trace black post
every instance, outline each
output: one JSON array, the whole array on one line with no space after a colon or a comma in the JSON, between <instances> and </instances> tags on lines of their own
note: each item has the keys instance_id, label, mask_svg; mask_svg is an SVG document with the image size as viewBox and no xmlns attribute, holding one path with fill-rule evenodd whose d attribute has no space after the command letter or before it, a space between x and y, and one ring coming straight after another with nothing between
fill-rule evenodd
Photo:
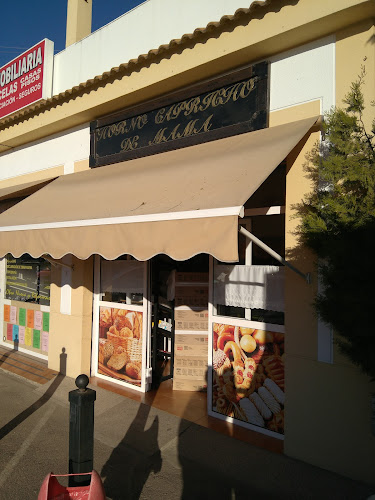
<instances>
[{"instance_id":1,"label":"black post","mask_svg":"<svg viewBox=\"0 0 375 500\"><path fill-rule=\"evenodd\" d=\"M75 381L78 390L69 391L70 413L69 452L69 474L92 472L93 468L94 410L94 402L96 399L96 391L87 388L90 378L83 374L77 377ZM71 476L69 482L69 486L85 486L90 484L91 476Z\"/></svg>"}]
</instances>

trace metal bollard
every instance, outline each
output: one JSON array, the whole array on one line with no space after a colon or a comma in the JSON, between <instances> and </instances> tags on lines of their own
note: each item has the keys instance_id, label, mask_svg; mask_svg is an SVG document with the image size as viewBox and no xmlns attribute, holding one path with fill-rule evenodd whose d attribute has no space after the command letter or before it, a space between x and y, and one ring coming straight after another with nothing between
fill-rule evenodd
<instances>
[{"instance_id":1,"label":"metal bollard","mask_svg":"<svg viewBox=\"0 0 375 500\"><path fill-rule=\"evenodd\" d=\"M69 474L78 474L93 471L93 450L94 428L94 402L96 399L96 391L88 388L89 379L86 375L82 374L76 378L75 383L79 390L69 391L70 413L69 446ZM91 476L81 475L70 476L69 481L69 486L85 486L89 485Z\"/></svg>"}]
</instances>

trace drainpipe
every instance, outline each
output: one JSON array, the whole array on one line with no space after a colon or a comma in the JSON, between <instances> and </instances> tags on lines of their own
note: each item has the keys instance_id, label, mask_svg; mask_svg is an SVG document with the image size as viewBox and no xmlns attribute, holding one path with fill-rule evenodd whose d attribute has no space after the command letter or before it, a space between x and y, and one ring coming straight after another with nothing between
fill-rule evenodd
<instances>
[{"instance_id":1,"label":"drainpipe","mask_svg":"<svg viewBox=\"0 0 375 500\"><path fill-rule=\"evenodd\" d=\"M70 45L80 41L91 33L92 19L92 0L68 0L67 9L66 38L66 47L70 46Z\"/></svg>"}]
</instances>

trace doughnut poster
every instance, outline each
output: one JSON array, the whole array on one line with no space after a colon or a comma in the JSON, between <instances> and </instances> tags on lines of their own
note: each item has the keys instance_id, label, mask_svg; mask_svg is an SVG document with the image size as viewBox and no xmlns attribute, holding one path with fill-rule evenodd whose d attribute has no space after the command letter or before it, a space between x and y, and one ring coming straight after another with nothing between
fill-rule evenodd
<instances>
[{"instance_id":1,"label":"doughnut poster","mask_svg":"<svg viewBox=\"0 0 375 500\"><path fill-rule=\"evenodd\" d=\"M212 409L216 412L280 434L284 434L284 407L285 399L284 368L284 334L252 328L213 323L213 372Z\"/></svg>"},{"instance_id":2,"label":"doughnut poster","mask_svg":"<svg viewBox=\"0 0 375 500\"><path fill-rule=\"evenodd\" d=\"M131 310L131 306L127 306L127 309L114 308L101 306L99 316L99 334L98 357L98 373L139 386L141 385L142 369L142 346L143 316L142 312Z\"/></svg>"}]
</instances>

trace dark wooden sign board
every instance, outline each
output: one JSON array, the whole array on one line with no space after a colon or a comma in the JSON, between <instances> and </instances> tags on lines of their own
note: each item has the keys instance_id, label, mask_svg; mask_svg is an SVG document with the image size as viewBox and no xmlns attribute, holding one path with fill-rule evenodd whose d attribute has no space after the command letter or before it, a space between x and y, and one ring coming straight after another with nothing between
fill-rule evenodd
<instances>
[{"instance_id":1,"label":"dark wooden sign board","mask_svg":"<svg viewBox=\"0 0 375 500\"><path fill-rule=\"evenodd\" d=\"M90 128L91 140L90 167L96 167L197 144L268 127L268 62L263 62L252 66L188 88L99 119L91 123Z\"/></svg>"}]
</instances>

